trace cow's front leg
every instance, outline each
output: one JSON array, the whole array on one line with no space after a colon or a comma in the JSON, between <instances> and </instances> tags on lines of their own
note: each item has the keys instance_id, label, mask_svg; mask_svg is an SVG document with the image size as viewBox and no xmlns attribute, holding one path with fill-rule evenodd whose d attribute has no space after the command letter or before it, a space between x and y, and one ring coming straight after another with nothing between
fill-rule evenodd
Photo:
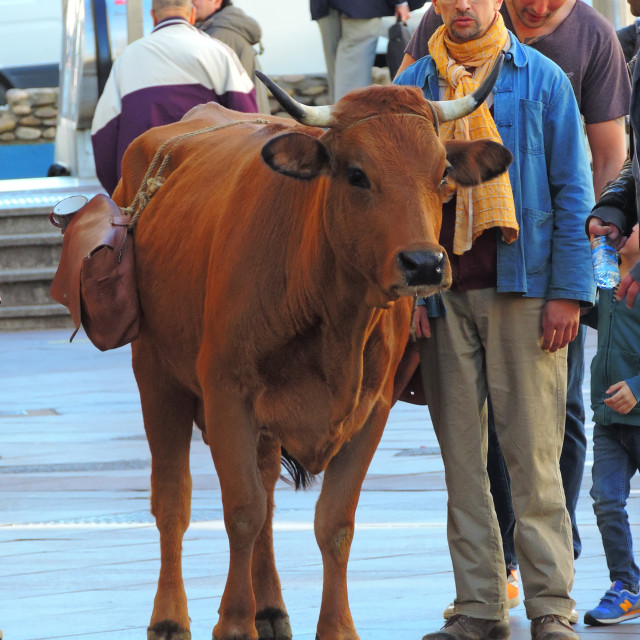
<instances>
[{"instance_id":1,"label":"cow's front leg","mask_svg":"<svg viewBox=\"0 0 640 640\"><path fill-rule=\"evenodd\" d=\"M257 457L258 435L242 400L234 398L232 394L219 392L205 397L205 416L208 440L221 487L225 526L228 535L230 555L228 575L219 610L219 619L213 631L213 640L257 640L258 636L255 623L256 605L252 583L251 568L254 543L265 522L267 510L266 494L259 471Z\"/></svg>"},{"instance_id":2,"label":"cow's front leg","mask_svg":"<svg viewBox=\"0 0 640 640\"><path fill-rule=\"evenodd\" d=\"M258 464L267 498L267 512L265 521L254 546L252 565L252 578L257 610L256 617L256 625L260 640L291 640L292 634L289 619L282 596L280 582L275 563L273 544L272 526L274 505L274 489L281 472L281 447L278 439L265 435L260 438L258 452Z\"/></svg>"},{"instance_id":3,"label":"cow's front leg","mask_svg":"<svg viewBox=\"0 0 640 640\"><path fill-rule=\"evenodd\" d=\"M323 585L322 600L316 636L316 640L358 640L348 601L347 578L347 566L354 529L355 513L363 480L383 431L389 411L388 405L383 408L378 405L363 428L350 442L346 443L327 466L319 499L316 507L315 522L315 535L322 554L323 566Z\"/></svg>"},{"instance_id":4,"label":"cow's front leg","mask_svg":"<svg viewBox=\"0 0 640 640\"><path fill-rule=\"evenodd\" d=\"M148 640L187 640L191 638L186 596L182 574L182 539L189 524L192 481L189 468L189 454L195 405L195 399L164 374L151 349L146 350L141 337L133 347L133 362L140 393L144 424L152 459L151 484L151 507L160 536L161 565L153 610L147 634Z\"/></svg>"}]
</instances>

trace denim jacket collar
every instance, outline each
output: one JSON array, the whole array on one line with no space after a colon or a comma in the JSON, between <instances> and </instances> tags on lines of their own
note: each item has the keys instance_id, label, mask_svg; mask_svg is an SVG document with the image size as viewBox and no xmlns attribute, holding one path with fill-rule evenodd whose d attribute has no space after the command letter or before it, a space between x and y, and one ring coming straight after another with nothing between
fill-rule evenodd
<instances>
[{"instance_id":1,"label":"denim jacket collar","mask_svg":"<svg viewBox=\"0 0 640 640\"><path fill-rule=\"evenodd\" d=\"M506 52L506 61L512 61L516 67L523 67L528 64L527 47L519 42L512 32L508 31L510 38L510 45ZM416 75L416 85L422 87L430 84L433 77L438 75L435 68L435 64L431 58L431 64L420 65ZM500 90L502 82L500 76L496 83L496 89Z\"/></svg>"}]
</instances>

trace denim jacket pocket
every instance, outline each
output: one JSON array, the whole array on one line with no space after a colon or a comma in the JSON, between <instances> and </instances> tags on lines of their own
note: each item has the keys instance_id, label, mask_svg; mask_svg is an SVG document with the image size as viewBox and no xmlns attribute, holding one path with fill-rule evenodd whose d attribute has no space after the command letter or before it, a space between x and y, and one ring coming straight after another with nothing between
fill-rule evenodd
<instances>
[{"instance_id":1,"label":"denim jacket pocket","mask_svg":"<svg viewBox=\"0 0 640 640\"><path fill-rule=\"evenodd\" d=\"M554 217L552 212L547 212L525 207L523 210L521 236L524 249L526 271L527 275L539 274L550 268L552 249L552 241L554 226Z\"/></svg>"},{"instance_id":2,"label":"denim jacket pocket","mask_svg":"<svg viewBox=\"0 0 640 640\"><path fill-rule=\"evenodd\" d=\"M543 132L544 106L542 102L533 100L521 99L520 102L521 136L519 145L522 152L533 154L544 154L544 137Z\"/></svg>"}]
</instances>

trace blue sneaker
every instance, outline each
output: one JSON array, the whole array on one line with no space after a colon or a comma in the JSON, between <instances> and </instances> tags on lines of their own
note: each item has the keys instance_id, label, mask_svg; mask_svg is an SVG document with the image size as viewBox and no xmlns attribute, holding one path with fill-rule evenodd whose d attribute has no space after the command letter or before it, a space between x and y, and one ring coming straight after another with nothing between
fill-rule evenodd
<instances>
[{"instance_id":1,"label":"blue sneaker","mask_svg":"<svg viewBox=\"0 0 640 640\"><path fill-rule=\"evenodd\" d=\"M603 625L616 624L623 621L635 618L640 617L640 593L634 594L627 590L623 589L622 583L616 580L602 598L598 606L586 612L584 616L584 623L588 625Z\"/></svg>"}]
</instances>

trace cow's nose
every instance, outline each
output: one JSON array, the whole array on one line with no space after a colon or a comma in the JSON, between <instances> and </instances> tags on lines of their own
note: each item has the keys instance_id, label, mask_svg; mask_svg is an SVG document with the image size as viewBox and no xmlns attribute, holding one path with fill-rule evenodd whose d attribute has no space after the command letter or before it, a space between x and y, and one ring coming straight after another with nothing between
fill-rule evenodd
<instances>
[{"instance_id":1,"label":"cow's nose","mask_svg":"<svg viewBox=\"0 0 640 640\"><path fill-rule=\"evenodd\" d=\"M442 281L445 272L446 264L446 259L444 251L406 251L398 254L398 261L405 278L407 285L411 286L430 285L439 285Z\"/></svg>"}]
</instances>

